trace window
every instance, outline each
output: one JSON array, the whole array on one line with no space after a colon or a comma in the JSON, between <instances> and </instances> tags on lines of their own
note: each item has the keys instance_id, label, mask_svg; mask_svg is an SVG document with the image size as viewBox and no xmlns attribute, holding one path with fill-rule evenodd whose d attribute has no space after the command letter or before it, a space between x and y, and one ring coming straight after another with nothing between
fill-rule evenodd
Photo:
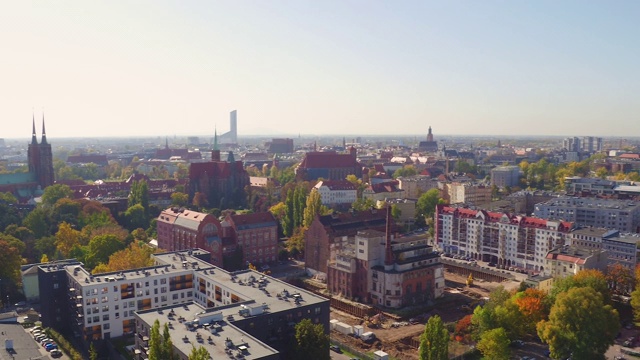
<instances>
[{"instance_id":1,"label":"window","mask_svg":"<svg viewBox=\"0 0 640 360\"><path fill-rule=\"evenodd\" d=\"M110 329L110 325L111 324L107 323L103 325L103 330L107 330Z\"/></svg>"}]
</instances>

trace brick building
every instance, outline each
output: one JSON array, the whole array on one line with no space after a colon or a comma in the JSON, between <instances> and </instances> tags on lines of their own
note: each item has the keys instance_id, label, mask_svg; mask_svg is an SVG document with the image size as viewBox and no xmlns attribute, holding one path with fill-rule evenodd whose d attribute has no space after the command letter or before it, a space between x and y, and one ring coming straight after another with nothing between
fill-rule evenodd
<instances>
[{"instance_id":1,"label":"brick building","mask_svg":"<svg viewBox=\"0 0 640 360\"><path fill-rule=\"evenodd\" d=\"M305 262L306 270L312 274L327 274L327 266L331 253L331 248L335 247L343 238L355 236L360 230L373 230L384 231L386 222L385 211L374 209L370 210L357 212L356 211L340 214L325 215L316 217L305 234ZM395 232L397 227L393 224L391 229Z\"/></svg>"},{"instance_id":2,"label":"brick building","mask_svg":"<svg viewBox=\"0 0 640 360\"><path fill-rule=\"evenodd\" d=\"M244 263L249 262L253 264L262 264L275 261L278 254L278 235L277 233L278 225L276 220L270 212L261 212L263 213L241 214L234 214L228 215L222 223L226 237L231 237L234 244L242 249Z\"/></svg>"},{"instance_id":3,"label":"brick building","mask_svg":"<svg viewBox=\"0 0 640 360\"><path fill-rule=\"evenodd\" d=\"M362 176L362 167L357 160L357 152L355 148L351 147L348 154L341 154L334 151L321 152L315 151L306 153L304 158L296 169L296 175L299 179L308 180L317 180L319 177L327 180L343 180L349 175L354 175L360 179Z\"/></svg>"}]
</instances>

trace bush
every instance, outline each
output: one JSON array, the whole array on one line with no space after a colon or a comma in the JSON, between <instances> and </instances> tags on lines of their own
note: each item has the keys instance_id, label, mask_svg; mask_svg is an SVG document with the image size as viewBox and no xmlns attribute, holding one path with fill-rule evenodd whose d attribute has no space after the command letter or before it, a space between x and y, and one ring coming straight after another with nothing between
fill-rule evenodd
<instances>
[{"instance_id":1,"label":"bush","mask_svg":"<svg viewBox=\"0 0 640 360\"><path fill-rule=\"evenodd\" d=\"M48 336L56 342L60 350L65 353L73 360L83 360L83 357L80 352L73 347L70 342L66 339L59 333L51 328L46 328L45 332Z\"/></svg>"}]
</instances>

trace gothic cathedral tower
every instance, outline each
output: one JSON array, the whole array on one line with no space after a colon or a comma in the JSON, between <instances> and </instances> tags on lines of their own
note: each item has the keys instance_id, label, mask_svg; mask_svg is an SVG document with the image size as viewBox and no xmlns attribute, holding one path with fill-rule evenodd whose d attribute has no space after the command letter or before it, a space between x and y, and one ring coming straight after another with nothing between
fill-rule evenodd
<instances>
[{"instance_id":1,"label":"gothic cathedral tower","mask_svg":"<svg viewBox=\"0 0 640 360\"><path fill-rule=\"evenodd\" d=\"M34 174L35 180L42 189L53 184L54 180L53 160L52 155L51 145L47 142L44 117L43 114L42 127L42 138L40 143L37 143L35 123L35 119L33 119L32 130L32 137L31 142L28 147L28 158L29 172Z\"/></svg>"}]
</instances>

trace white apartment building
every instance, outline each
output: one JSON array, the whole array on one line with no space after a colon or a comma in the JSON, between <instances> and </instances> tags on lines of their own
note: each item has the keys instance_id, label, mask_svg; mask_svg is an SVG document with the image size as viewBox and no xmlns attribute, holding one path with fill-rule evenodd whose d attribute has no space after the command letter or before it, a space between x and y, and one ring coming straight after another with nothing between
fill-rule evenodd
<instances>
[{"instance_id":1,"label":"white apartment building","mask_svg":"<svg viewBox=\"0 0 640 360\"><path fill-rule=\"evenodd\" d=\"M534 212L535 217L573 222L578 226L590 226L618 230L622 232L637 233L640 229L640 203L629 200L624 200L578 197L561 197L542 203L536 204Z\"/></svg>"},{"instance_id":2,"label":"white apartment building","mask_svg":"<svg viewBox=\"0 0 640 360\"><path fill-rule=\"evenodd\" d=\"M357 187L349 181L343 180L345 181L338 180L332 181L328 180L324 180L317 183L314 187L320 194L322 204L326 206L343 205L349 205L353 203L357 200Z\"/></svg>"},{"instance_id":3,"label":"white apartment building","mask_svg":"<svg viewBox=\"0 0 640 360\"><path fill-rule=\"evenodd\" d=\"M546 259L547 253L555 247L565 245L568 240L568 236L573 225L567 222L556 221L477 210L439 205L436 207L435 240L439 248L446 253L458 254L506 266L512 266L530 270L545 272Z\"/></svg>"}]
</instances>

